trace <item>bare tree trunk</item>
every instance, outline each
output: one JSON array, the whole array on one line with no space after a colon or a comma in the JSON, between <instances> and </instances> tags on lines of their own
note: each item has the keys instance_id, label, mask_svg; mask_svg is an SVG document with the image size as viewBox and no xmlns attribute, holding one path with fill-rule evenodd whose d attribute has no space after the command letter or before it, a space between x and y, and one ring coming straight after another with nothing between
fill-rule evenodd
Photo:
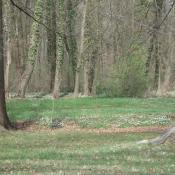
<instances>
[{"instance_id":1,"label":"bare tree trunk","mask_svg":"<svg viewBox=\"0 0 175 175\"><path fill-rule=\"evenodd\" d=\"M12 19L13 15L13 11L11 5L9 1L5 2L4 3L4 8L5 6L4 15L4 25L6 33L7 37L6 35L7 40L6 43L6 60L5 77L5 85L6 97L10 96L9 95L10 88L9 85L9 80L10 76L9 78L10 69L12 58L12 41L13 33L12 35L13 31L13 27L12 26L14 21Z\"/></svg>"},{"instance_id":2,"label":"bare tree trunk","mask_svg":"<svg viewBox=\"0 0 175 175\"><path fill-rule=\"evenodd\" d=\"M93 51L92 56L90 61L89 76L89 80L88 78L89 84L89 91L91 95L95 95L96 94L95 90L96 88L97 72L97 68L98 48L97 48Z\"/></svg>"},{"instance_id":3,"label":"bare tree trunk","mask_svg":"<svg viewBox=\"0 0 175 175\"><path fill-rule=\"evenodd\" d=\"M4 50L3 43L3 22L2 5L2 0L0 0L0 125L7 129L13 128L12 127L6 111L5 94L4 77L4 59L3 48Z\"/></svg>"},{"instance_id":4,"label":"bare tree trunk","mask_svg":"<svg viewBox=\"0 0 175 175\"><path fill-rule=\"evenodd\" d=\"M168 35L162 35L161 40L161 55L160 59L159 84L157 94L159 96L166 95L168 91L170 91L172 87L173 83L173 77L172 79L173 73L173 69L174 63L173 65L174 55L174 44L173 31L171 31L169 30L169 26L172 26L174 21L174 15L172 14L170 14L168 19L166 20L164 26L163 24L163 29L162 31ZM167 1L164 1L164 7L165 11L164 14L166 15L170 9L172 4L171 4L169 0L165 0Z\"/></svg>"},{"instance_id":5,"label":"bare tree trunk","mask_svg":"<svg viewBox=\"0 0 175 175\"><path fill-rule=\"evenodd\" d=\"M89 58L87 58L85 59L84 72L84 94L85 96L89 96L90 95L89 84L89 75L90 69L89 71L90 67L90 63L88 62L90 62Z\"/></svg>"},{"instance_id":6,"label":"bare tree trunk","mask_svg":"<svg viewBox=\"0 0 175 175\"><path fill-rule=\"evenodd\" d=\"M8 98L10 90L9 87L9 75L10 71L11 59L11 44L10 39L8 39L7 44L7 61L6 65L5 78L5 85L6 95Z\"/></svg>"},{"instance_id":7,"label":"bare tree trunk","mask_svg":"<svg viewBox=\"0 0 175 175\"><path fill-rule=\"evenodd\" d=\"M149 32L151 32L150 44L148 50L148 56L146 64L146 74L152 77L152 81L150 87L149 87L151 91L153 90L157 91L158 87L159 75L160 62L159 53L159 34L160 28L159 24L161 20L161 16L163 3L163 0L156 0L158 1L154 1L153 8L153 15L154 15L152 27L153 29Z\"/></svg>"},{"instance_id":8,"label":"bare tree trunk","mask_svg":"<svg viewBox=\"0 0 175 175\"><path fill-rule=\"evenodd\" d=\"M66 3L67 18L66 33L67 34L65 38L66 44L67 42L66 48L69 58L70 66L71 64L71 69L72 71L68 74L70 79L71 76L73 80L73 86L75 83L75 75L76 71L77 53L77 43L75 35L75 24L76 10L74 9L74 5L72 0L67 0Z\"/></svg>"},{"instance_id":9,"label":"bare tree trunk","mask_svg":"<svg viewBox=\"0 0 175 175\"><path fill-rule=\"evenodd\" d=\"M82 64L84 47L85 28L86 22L86 18L87 6L88 0L84 0L83 2L82 15L81 30L80 39L80 44L78 56L77 61L76 73L75 78L74 96L74 97L78 97L79 92L80 80L80 69Z\"/></svg>"}]
</instances>

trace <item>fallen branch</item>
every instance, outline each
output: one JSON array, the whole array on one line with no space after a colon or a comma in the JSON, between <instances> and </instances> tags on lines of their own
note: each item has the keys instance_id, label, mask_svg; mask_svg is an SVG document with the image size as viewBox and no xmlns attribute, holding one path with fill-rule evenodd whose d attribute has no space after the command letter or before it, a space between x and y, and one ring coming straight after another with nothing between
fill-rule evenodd
<instances>
[{"instance_id":1,"label":"fallen branch","mask_svg":"<svg viewBox=\"0 0 175 175\"><path fill-rule=\"evenodd\" d=\"M175 127L173 127L169 129L163 134L161 135L160 136L153 139L147 140L143 140L136 143L138 144L150 144L157 145L165 143L170 136L175 133Z\"/></svg>"}]
</instances>

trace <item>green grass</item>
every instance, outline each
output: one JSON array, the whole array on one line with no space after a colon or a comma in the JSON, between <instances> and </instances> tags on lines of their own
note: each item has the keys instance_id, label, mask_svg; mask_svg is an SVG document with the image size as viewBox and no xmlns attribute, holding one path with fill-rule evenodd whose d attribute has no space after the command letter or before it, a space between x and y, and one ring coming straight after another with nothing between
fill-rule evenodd
<instances>
[{"instance_id":1,"label":"green grass","mask_svg":"<svg viewBox=\"0 0 175 175\"><path fill-rule=\"evenodd\" d=\"M8 101L8 112L10 117L12 121L19 120L40 120L48 122L51 118L58 118L66 122L73 121L78 124L82 127L95 128L107 128L112 126L117 127L147 126L150 125L164 125L172 123L172 119L167 117L168 114L175 114L175 98L162 98L148 99L126 98L81 98L79 99L62 99L58 100L44 99L28 99L20 100L15 99Z\"/></svg>"},{"instance_id":2,"label":"green grass","mask_svg":"<svg viewBox=\"0 0 175 175\"><path fill-rule=\"evenodd\" d=\"M121 175L174 175L175 169L174 145L168 143L164 145L158 146L138 145L135 143L139 140L156 136L156 134L99 134L74 132L72 133L57 132L59 131L50 133L44 132L35 133L19 132L9 134L5 133L0 135L0 174L16 174L20 175L31 174L59 174L62 170L65 174L76 175L79 173L90 175L101 175L105 174L112 175L114 174Z\"/></svg>"},{"instance_id":3,"label":"green grass","mask_svg":"<svg viewBox=\"0 0 175 175\"><path fill-rule=\"evenodd\" d=\"M136 142L145 139L156 137L158 133L122 134L88 133L83 130L83 132L79 131L54 130L36 131L30 132L25 131L11 132L5 132L0 134L0 174L6 174L21 175L30 174L45 175L55 174L76 175L80 174L87 175L162 175L174 175L175 169L174 145L168 143L159 146L141 145L136 144ZM57 118L61 119L65 122L74 121L82 127L95 128L104 128L114 126L119 127L142 126L150 126L159 124L164 125L172 123L174 121L166 116L175 114L175 99L171 98L163 99L142 99L120 98L115 99L103 98L82 98L77 100L71 99L52 100L46 99L30 99L20 100L14 99L7 102L8 112L11 120L33 120L49 122L53 118Z\"/></svg>"}]
</instances>

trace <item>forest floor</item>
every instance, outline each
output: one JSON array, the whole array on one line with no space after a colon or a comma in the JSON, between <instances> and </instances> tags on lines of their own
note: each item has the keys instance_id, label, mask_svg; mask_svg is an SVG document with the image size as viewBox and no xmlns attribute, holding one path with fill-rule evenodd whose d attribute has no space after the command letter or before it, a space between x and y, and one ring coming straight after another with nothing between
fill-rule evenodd
<instances>
[{"instance_id":1,"label":"forest floor","mask_svg":"<svg viewBox=\"0 0 175 175\"><path fill-rule=\"evenodd\" d=\"M174 123L175 119L175 99L171 98L147 99L140 99L120 98L116 99L98 98L64 99L57 100L45 99L34 99L12 99L8 101L8 111L9 115L13 121L17 121L18 125L22 129L14 132L4 132L0 134L0 174L16 174L23 175L27 174L36 175L40 174L91 175L153 175L174 175L175 170L174 155L175 145L169 141L162 145L155 146L149 145L138 145L136 141L152 138L158 136L161 132ZM57 127L53 126L54 121Z\"/></svg>"}]
</instances>

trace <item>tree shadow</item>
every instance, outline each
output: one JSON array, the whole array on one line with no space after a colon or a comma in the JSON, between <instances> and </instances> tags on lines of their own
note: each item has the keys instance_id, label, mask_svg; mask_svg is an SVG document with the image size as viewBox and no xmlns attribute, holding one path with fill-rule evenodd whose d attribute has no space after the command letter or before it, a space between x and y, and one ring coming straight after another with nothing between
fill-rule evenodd
<instances>
[{"instance_id":1,"label":"tree shadow","mask_svg":"<svg viewBox=\"0 0 175 175\"><path fill-rule=\"evenodd\" d=\"M30 127L35 123L35 121L29 120L25 121L18 121L13 123L14 128L17 130L25 130Z\"/></svg>"}]
</instances>

